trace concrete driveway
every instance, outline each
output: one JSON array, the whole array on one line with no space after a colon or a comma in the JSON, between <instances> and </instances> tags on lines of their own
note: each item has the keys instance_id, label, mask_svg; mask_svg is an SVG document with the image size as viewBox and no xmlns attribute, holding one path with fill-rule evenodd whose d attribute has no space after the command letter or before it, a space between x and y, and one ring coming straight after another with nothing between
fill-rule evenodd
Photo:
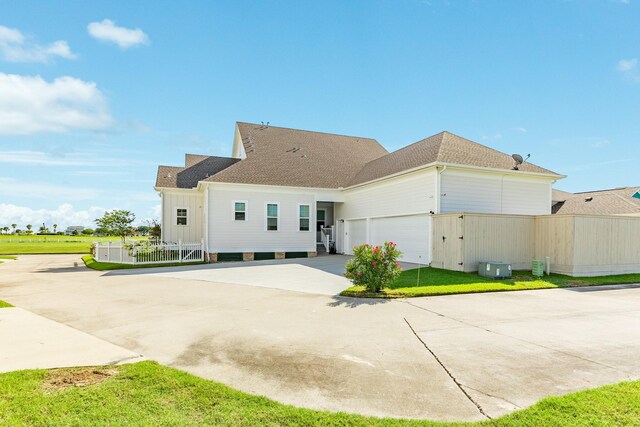
<instances>
[{"instance_id":1,"label":"concrete driveway","mask_svg":"<svg viewBox=\"0 0 640 427\"><path fill-rule=\"evenodd\" d=\"M112 275L137 275L144 274L160 277L184 280L195 280L218 283L223 283L262 287L276 289L324 295L337 295L352 284L344 277L345 265L351 257L342 255L307 258L242 262L232 262L182 267L169 269L163 268L156 268L144 270L118 270L108 273ZM403 269L417 268L417 264L401 263Z\"/></svg>"},{"instance_id":2,"label":"concrete driveway","mask_svg":"<svg viewBox=\"0 0 640 427\"><path fill-rule=\"evenodd\" d=\"M61 322L152 359L249 392L298 406L375 415L450 420L474 420L493 417L530 405L544 397L640 377L640 287L628 286L512 292L386 301L360 300L256 286L190 279L185 268L130 274L97 272L73 265L78 256L26 256L0 267L0 298L33 312ZM175 271L183 275L179 280L172 276Z\"/></svg>"}]
</instances>

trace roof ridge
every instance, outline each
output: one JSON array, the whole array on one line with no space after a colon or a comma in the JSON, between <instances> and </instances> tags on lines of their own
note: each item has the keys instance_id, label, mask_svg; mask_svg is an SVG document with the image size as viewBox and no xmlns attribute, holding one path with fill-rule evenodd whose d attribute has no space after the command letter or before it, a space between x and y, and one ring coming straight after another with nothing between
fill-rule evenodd
<instances>
[{"instance_id":1,"label":"roof ridge","mask_svg":"<svg viewBox=\"0 0 640 427\"><path fill-rule=\"evenodd\" d=\"M626 186L628 187L619 187L606 189L596 190L577 192L573 194L584 194L595 193L612 191L616 191L628 189L634 189L638 187L632 187Z\"/></svg>"},{"instance_id":2,"label":"roof ridge","mask_svg":"<svg viewBox=\"0 0 640 427\"><path fill-rule=\"evenodd\" d=\"M640 206L637 205L630 201L626 199L622 196L619 194L615 194L613 195L617 197L629 205L632 206L637 209L640 209Z\"/></svg>"},{"instance_id":3,"label":"roof ridge","mask_svg":"<svg viewBox=\"0 0 640 427\"><path fill-rule=\"evenodd\" d=\"M379 143L375 138L366 137L354 135L339 134L335 133L315 131L302 129L283 127L281 126L267 125L263 125L265 126L263 129L259 129L261 130L269 128L274 128L304 132L311 133L328 135L345 137L350 138L366 139L375 141ZM243 124L259 126L264 126L262 125L248 122L243 122L237 121L236 124Z\"/></svg>"}]
</instances>

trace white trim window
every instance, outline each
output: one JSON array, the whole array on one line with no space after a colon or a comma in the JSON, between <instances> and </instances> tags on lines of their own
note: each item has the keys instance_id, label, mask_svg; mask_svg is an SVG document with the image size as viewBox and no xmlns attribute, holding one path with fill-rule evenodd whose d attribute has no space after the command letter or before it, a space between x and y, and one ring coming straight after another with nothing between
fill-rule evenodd
<instances>
[{"instance_id":1,"label":"white trim window","mask_svg":"<svg viewBox=\"0 0 640 427\"><path fill-rule=\"evenodd\" d=\"M311 213L310 205L306 204L298 204L298 215L299 231L310 231L310 211Z\"/></svg>"},{"instance_id":2,"label":"white trim window","mask_svg":"<svg viewBox=\"0 0 640 427\"><path fill-rule=\"evenodd\" d=\"M233 217L234 221L247 221L247 208L248 204L247 201L234 201L233 204L234 215Z\"/></svg>"},{"instance_id":3,"label":"white trim window","mask_svg":"<svg viewBox=\"0 0 640 427\"><path fill-rule=\"evenodd\" d=\"M278 231L279 227L279 203L266 203L266 231Z\"/></svg>"},{"instance_id":4,"label":"white trim window","mask_svg":"<svg viewBox=\"0 0 640 427\"><path fill-rule=\"evenodd\" d=\"M179 226L188 226L188 209L186 208L176 208L176 225Z\"/></svg>"}]
</instances>

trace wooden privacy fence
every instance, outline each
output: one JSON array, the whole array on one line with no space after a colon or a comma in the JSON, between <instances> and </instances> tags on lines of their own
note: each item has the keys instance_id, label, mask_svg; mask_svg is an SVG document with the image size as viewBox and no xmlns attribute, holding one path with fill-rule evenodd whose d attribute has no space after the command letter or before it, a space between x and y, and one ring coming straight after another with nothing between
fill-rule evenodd
<instances>
[{"instance_id":1,"label":"wooden privacy fence","mask_svg":"<svg viewBox=\"0 0 640 427\"><path fill-rule=\"evenodd\" d=\"M151 264L174 263L188 263L192 262L205 261L205 245L203 240L199 242L191 242L165 243L153 244L148 242L116 243L112 242L104 243L94 243L93 248L94 258L100 262L131 264Z\"/></svg>"},{"instance_id":2,"label":"wooden privacy fence","mask_svg":"<svg viewBox=\"0 0 640 427\"><path fill-rule=\"evenodd\" d=\"M640 217L580 215L544 215L540 216L458 213L433 215L433 257L431 265L435 267L468 272L476 271L480 261L502 261L512 264L514 269L530 269L532 260L550 258L552 272L576 276L596 276L640 272Z\"/></svg>"}]
</instances>

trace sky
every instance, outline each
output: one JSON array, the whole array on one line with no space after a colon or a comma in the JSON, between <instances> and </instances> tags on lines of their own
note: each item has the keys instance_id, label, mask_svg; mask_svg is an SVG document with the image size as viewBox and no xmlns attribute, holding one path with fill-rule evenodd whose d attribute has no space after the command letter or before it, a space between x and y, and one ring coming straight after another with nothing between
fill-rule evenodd
<instances>
[{"instance_id":1,"label":"sky","mask_svg":"<svg viewBox=\"0 0 640 427\"><path fill-rule=\"evenodd\" d=\"M574 192L640 184L640 0L603 0L491 1L487 0L291 1L90 1L0 1L0 225L27 224L89 225L107 209L128 209L135 213L139 222L159 216L160 199L153 188L157 165L182 165L185 153L230 156L236 120L374 138L391 151L445 130L510 154L531 154L531 162L568 176L555 187Z\"/></svg>"}]
</instances>

